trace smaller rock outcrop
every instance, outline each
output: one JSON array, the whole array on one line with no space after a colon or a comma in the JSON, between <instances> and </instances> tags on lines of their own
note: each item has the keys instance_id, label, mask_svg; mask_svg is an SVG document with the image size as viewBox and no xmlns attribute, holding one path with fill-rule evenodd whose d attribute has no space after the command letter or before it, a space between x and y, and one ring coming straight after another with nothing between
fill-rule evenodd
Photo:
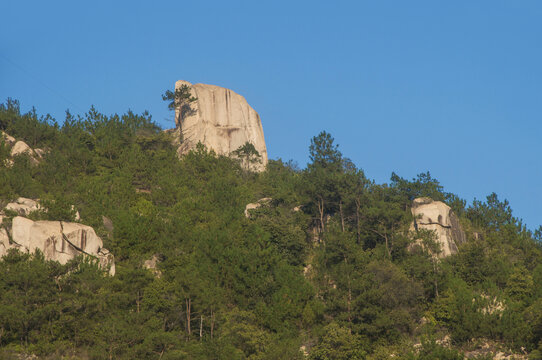
<instances>
[{"instance_id":1,"label":"smaller rock outcrop","mask_svg":"<svg viewBox=\"0 0 542 360\"><path fill-rule=\"evenodd\" d=\"M42 158L45 153L44 149L33 149L27 144L23 141L20 140L18 141L13 137L9 135L4 132L1 132L1 137L4 142L10 149L10 159L7 160L5 165L10 167L13 163L13 159L18 156L24 155L28 156L32 164L37 165Z\"/></svg>"},{"instance_id":2,"label":"smaller rock outcrop","mask_svg":"<svg viewBox=\"0 0 542 360\"><path fill-rule=\"evenodd\" d=\"M254 210L259 208L270 203L272 200L272 198L261 198L263 199L259 199L256 203L250 203L246 205L244 213L246 218L250 218L250 210Z\"/></svg>"},{"instance_id":3,"label":"smaller rock outcrop","mask_svg":"<svg viewBox=\"0 0 542 360\"><path fill-rule=\"evenodd\" d=\"M34 151L25 142L21 141L18 141L12 146L10 154L12 157L17 156L24 154L26 154L30 156L34 156Z\"/></svg>"},{"instance_id":4,"label":"smaller rock outcrop","mask_svg":"<svg viewBox=\"0 0 542 360\"><path fill-rule=\"evenodd\" d=\"M12 146L16 143L16 139L13 137L2 131L1 130L0 134L7 145Z\"/></svg>"},{"instance_id":5,"label":"smaller rock outcrop","mask_svg":"<svg viewBox=\"0 0 542 360\"><path fill-rule=\"evenodd\" d=\"M486 358L496 360L525 360L529 359L529 355L525 352L525 348L521 348L521 354L508 348L501 342L480 338L476 338L478 339L473 339L473 343L476 344L475 348L468 351L464 353L464 354L467 359L482 358Z\"/></svg>"},{"instance_id":6,"label":"smaller rock outcrop","mask_svg":"<svg viewBox=\"0 0 542 360\"><path fill-rule=\"evenodd\" d=\"M46 213L48 209L43 207L39 202L38 198L37 200L21 197L12 202L6 205L5 210L12 211L16 212L19 215L24 216L28 216L33 212L38 211L42 211ZM75 221L80 221L80 215L78 210L76 210L75 206L71 204L71 209L73 212Z\"/></svg>"},{"instance_id":7,"label":"smaller rock outcrop","mask_svg":"<svg viewBox=\"0 0 542 360\"><path fill-rule=\"evenodd\" d=\"M414 219L411 229L416 231L423 229L434 231L436 235L436 240L440 245L441 251L437 256L444 257L454 254L458 252L458 246L466 241L465 234L460 225L457 217L448 205L440 201L435 201L426 197L414 199L411 209Z\"/></svg>"},{"instance_id":8,"label":"smaller rock outcrop","mask_svg":"<svg viewBox=\"0 0 542 360\"><path fill-rule=\"evenodd\" d=\"M143 264L143 268L150 270L153 274L155 276L159 278L160 278L162 274L160 270L158 269L158 265L162 260L161 256L157 254L154 254L151 259L146 260Z\"/></svg>"},{"instance_id":9,"label":"smaller rock outcrop","mask_svg":"<svg viewBox=\"0 0 542 360\"><path fill-rule=\"evenodd\" d=\"M31 213L35 211L41 210L40 205L37 200L30 199L22 197L19 198L12 202L7 204L5 210L13 211L22 216L27 216Z\"/></svg>"},{"instance_id":10,"label":"smaller rock outcrop","mask_svg":"<svg viewBox=\"0 0 542 360\"><path fill-rule=\"evenodd\" d=\"M113 236L114 231L114 227L113 222L110 218L107 217L102 215L102 222L104 227L110 236Z\"/></svg>"},{"instance_id":11,"label":"smaller rock outcrop","mask_svg":"<svg viewBox=\"0 0 542 360\"><path fill-rule=\"evenodd\" d=\"M38 148L35 148L33 149L35 154L41 159L46 153L46 151L42 149Z\"/></svg>"},{"instance_id":12,"label":"smaller rock outcrop","mask_svg":"<svg viewBox=\"0 0 542 360\"><path fill-rule=\"evenodd\" d=\"M0 257L5 256L10 249L16 249L23 252L34 253L37 249L42 252L46 260L57 261L64 264L80 255L96 260L103 269L108 269L110 275L115 275L115 266L114 257L107 249L103 248L103 242L96 234L92 227L78 223L59 221L34 221L25 217L34 211L40 210L39 202L25 198L20 198L6 206L5 210L15 211L19 216L13 217L10 223L6 223L6 216L0 212Z\"/></svg>"}]
</instances>

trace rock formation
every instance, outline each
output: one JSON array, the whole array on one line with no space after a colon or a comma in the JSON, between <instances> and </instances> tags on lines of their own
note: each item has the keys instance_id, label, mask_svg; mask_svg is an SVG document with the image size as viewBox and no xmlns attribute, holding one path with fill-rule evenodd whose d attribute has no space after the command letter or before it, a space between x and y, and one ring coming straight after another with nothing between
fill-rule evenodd
<instances>
[{"instance_id":1,"label":"rock formation","mask_svg":"<svg viewBox=\"0 0 542 360\"><path fill-rule=\"evenodd\" d=\"M64 264L77 256L82 255L97 260L102 268L109 269L110 276L115 274L115 268L114 257L108 250L103 248L103 242L96 234L92 227L77 223L58 221L34 221L21 216L17 216L13 218L9 227L4 216L0 214L0 257L5 255L9 249L18 249L19 251L33 253L38 249L43 253L46 260L53 260ZM32 203L25 205L20 203L21 199L33 201L29 199L19 198L17 202L8 204L8 208L22 215L26 215L32 211L35 211Z\"/></svg>"},{"instance_id":2,"label":"rock formation","mask_svg":"<svg viewBox=\"0 0 542 360\"><path fill-rule=\"evenodd\" d=\"M35 165L38 164L41 159L46 152L42 149L37 148L33 150L29 145L22 141L18 141L13 137L9 135L2 131L0 131L0 138L10 149L10 155L11 159L8 159L5 165L10 167L13 163L13 158L23 155L27 155L30 159L31 163Z\"/></svg>"},{"instance_id":3,"label":"rock formation","mask_svg":"<svg viewBox=\"0 0 542 360\"><path fill-rule=\"evenodd\" d=\"M106 229L110 236L112 236L114 232L114 226L113 221L109 218L105 216L102 215L102 222L105 229Z\"/></svg>"},{"instance_id":4,"label":"rock formation","mask_svg":"<svg viewBox=\"0 0 542 360\"><path fill-rule=\"evenodd\" d=\"M251 166L251 170L260 171L264 170L268 160L262 125L259 115L247 102L244 97L228 89L213 85L199 84L192 84L186 81L180 80L174 85L177 90L183 85L190 86L191 94L198 99L190 104L190 111L183 111L182 118L179 110L176 111L176 134L179 146L178 153L182 155L193 149L200 142L208 148L214 150L217 154L229 156L233 152L248 142L253 144L255 148L261 156L260 162Z\"/></svg>"},{"instance_id":5,"label":"rock formation","mask_svg":"<svg viewBox=\"0 0 542 360\"><path fill-rule=\"evenodd\" d=\"M13 211L22 216L28 216L31 212L37 211L41 209L40 204L36 200L20 197L13 202L6 204L5 210Z\"/></svg>"},{"instance_id":6,"label":"rock formation","mask_svg":"<svg viewBox=\"0 0 542 360\"><path fill-rule=\"evenodd\" d=\"M143 268L150 270L153 274L155 276L159 278L162 276L162 272L158 269L158 263L160 263L162 259L160 255L156 254L154 254L151 259L146 260L143 264Z\"/></svg>"},{"instance_id":7,"label":"rock formation","mask_svg":"<svg viewBox=\"0 0 542 360\"><path fill-rule=\"evenodd\" d=\"M13 211L22 216L29 216L32 212L40 210L44 212L48 212L48 209L43 207L39 202L39 200L35 200L21 197L12 202L6 205L5 210ZM76 210L74 205L72 205L71 208L74 213L75 222L80 220L80 213Z\"/></svg>"},{"instance_id":8,"label":"rock formation","mask_svg":"<svg viewBox=\"0 0 542 360\"><path fill-rule=\"evenodd\" d=\"M265 205L268 205L272 200L272 198L261 198L263 199L259 199L256 203L250 203L246 205L244 213L246 218L250 218L250 211L253 210L257 209Z\"/></svg>"},{"instance_id":9,"label":"rock formation","mask_svg":"<svg viewBox=\"0 0 542 360\"><path fill-rule=\"evenodd\" d=\"M17 141L13 146L11 149L11 153L10 154L12 157L22 155L22 154L26 154L30 156L34 156L34 152L25 142L21 141Z\"/></svg>"},{"instance_id":10,"label":"rock formation","mask_svg":"<svg viewBox=\"0 0 542 360\"><path fill-rule=\"evenodd\" d=\"M0 134L2 138L7 145L12 146L16 143L16 139L8 134L2 131L1 130Z\"/></svg>"},{"instance_id":11,"label":"rock formation","mask_svg":"<svg viewBox=\"0 0 542 360\"><path fill-rule=\"evenodd\" d=\"M428 197L414 199L411 211L414 217L414 221L412 225L413 230L425 229L434 231L437 237L436 239L442 248L439 257L445 257L454 254L458 252L458 246L466 241L465 235L459 223L458 219L449 206L442 202L433 200Z\"/></svg>"}]
</instances>

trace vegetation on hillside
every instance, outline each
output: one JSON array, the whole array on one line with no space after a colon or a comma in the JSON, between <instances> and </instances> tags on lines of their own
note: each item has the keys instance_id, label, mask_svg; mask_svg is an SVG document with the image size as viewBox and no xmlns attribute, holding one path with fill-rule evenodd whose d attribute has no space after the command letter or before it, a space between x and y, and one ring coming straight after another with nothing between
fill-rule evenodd
<instances>
[{"instance_id":1,"label":"vegetation on hillside","mask_svg":"<svg viewBox=\"0 0 542 360\"><path fill-rule=\"evenodd\" d=\"M330 134L323 132L311 139L310 162L305 169L281 160L271 160L265 172L252 174L238 158L221 157L201 146L179 160L167 132L162 132L147 113L105 116L93 108L80 117L68 113L62 123L33 111L22 114L17 101L9 100L0 107L0 130L46 151L43 161L34 166L26 156L17 156L11 166L0 165L0 204L21 196L48 201L49 215L57 220L73 220L72 204L79 210L82 222L93 227L116 258L117 276L111 277L94 265L79 258L65 265L43 260L43 256L11 252L0 261L0 358L26 353L45 358L118 359L390 359L463 359L461 352L474 348L478 342L490 341L520 353L529 352L532 359L542 359L542 260L541 231L532 232L512 214L509 204L493 194L468 206L460 197L446 192L428 172L408 181L393 173L389 184L376 184L342 154ZM412 200L420 195L447 202L457 214L469 240L454 255L436 262L427 249L408 250L415 238L409 232ZM159 259L160 277L141 266L155 254ZM244 216L245 204L269 197L272 201ZM0 139L0 164L7 164L9 149ZM103 216L112 220L113 230L104 227ZM451 348L439 341L449 335ZM421 234L429 245L433 234Z\"/></svg>"}]
</instances>

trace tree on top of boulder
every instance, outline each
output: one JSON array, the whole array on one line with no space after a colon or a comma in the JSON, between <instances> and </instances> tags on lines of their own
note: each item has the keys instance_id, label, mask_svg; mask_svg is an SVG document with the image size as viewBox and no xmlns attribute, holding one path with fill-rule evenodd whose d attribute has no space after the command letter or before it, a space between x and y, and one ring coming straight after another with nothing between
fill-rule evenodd
<instances>
[{"instance_id":1,"label":"tree on top of boulder","mask_svg":"<svg viewBox=\"0 0 542 360\"><path fill-rule=\"evenodd\" d=\"M173 111L174 110L179 110L179 116L175 119L176 127L180 127L182 120L187 116L196 112L190 105L198 99L196 97L192 96L190 86L183 84L173 92L171 90L167 90L162 96L163 101L168 101L168 109Z\"/></svg>"}]
</instances>

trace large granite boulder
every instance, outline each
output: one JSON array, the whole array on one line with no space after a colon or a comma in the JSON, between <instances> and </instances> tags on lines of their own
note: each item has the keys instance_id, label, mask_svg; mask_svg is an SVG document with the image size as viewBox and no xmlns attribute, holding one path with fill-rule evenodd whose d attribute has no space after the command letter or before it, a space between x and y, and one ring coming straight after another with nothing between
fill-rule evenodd
<instances>
[{"instance_id":1,"label":"large granite boulder","mask_svg":"<svg viewBox=\"0 0 542 360\"><path fill-rule=\"evenodd\" d=\"M2 131L0 133L0 138L10 149L10 158L6 160L4 165L9 166L13 166L13 159L18 156L25 155L29 157L30 161L33 165L37 165L46 152L42 149L33 149L27 144L23 141L20 140L18 141L13 137Z\"/></svg>"},{"instance_id":2,"label":"large granite boulder","mask_svg":"<svg viewBox=\"0 0 542 360\"><path fill-rule=\"evenodd\" d=\"M436 241L440 244L441 250L439 257L445 257L454 254L458 252L458 246L466 241L466 237L460 225L457 217L448 205L440 201L435 201L426 197L414 199L411 209L414 219L412 226L413 230L425 229L434 231L436 235Z\"/></svg>"},{"instance_id":3,"label":"large granite boulder","mask_svg":"<svg viewBox=\"0 0 542 360\"><path fill-rule=\"evenodd\" d=\"M5 255L9 249L14 248L24 252L34 253L38 248L44 255L45 259L57 261L63 264L80 255L83 255L91 258L97 260L102 268L109 269L110 276L115 274L115 268L114 257L108 250L103 248L103 241L97 236L92 227L77 223L58 221L34 221L21 216L15 216L12 221L11 228L3 225L0 229L0 257ZM0 215L0 227L2 224L3 219Z\"/></svg>"},{"instance_id":4,"label":"large granite boulder","mask_svg":"<svg viewBox=\"0 0 542 360\"><path fill-rule=\"evenodd\" d=\"M233 152L248 142L254 145L261 157L260 162L251 165L251 170L260 171L265 169L268 159L261 120L257 112L249 105L244 97L231 90L219 86L202 84L192 84L186 81L178 80L175 85L176 90L185 85L189 86L192 94L197 100L190 104L190 111L183 111L182 118L180 111L176 110L176 135L179 147L178 154L182 155L193 149L200 142L208 148L214 150L217 154L229 156Z\"/></svg>"},{"instance_id":5,"label":"large granite boulder","mask_svg":"<svg viewBox=\"0 0 542 360\"><path fill-rule=\"evenodd\" d=\"M12 146L10 154L12 157L17 156L24 154L28 155L28 156L32 157L34 156L34 152L31 147L26 144L26 143L22 141L18 141Z\"/></svg>"}]
</instances>

